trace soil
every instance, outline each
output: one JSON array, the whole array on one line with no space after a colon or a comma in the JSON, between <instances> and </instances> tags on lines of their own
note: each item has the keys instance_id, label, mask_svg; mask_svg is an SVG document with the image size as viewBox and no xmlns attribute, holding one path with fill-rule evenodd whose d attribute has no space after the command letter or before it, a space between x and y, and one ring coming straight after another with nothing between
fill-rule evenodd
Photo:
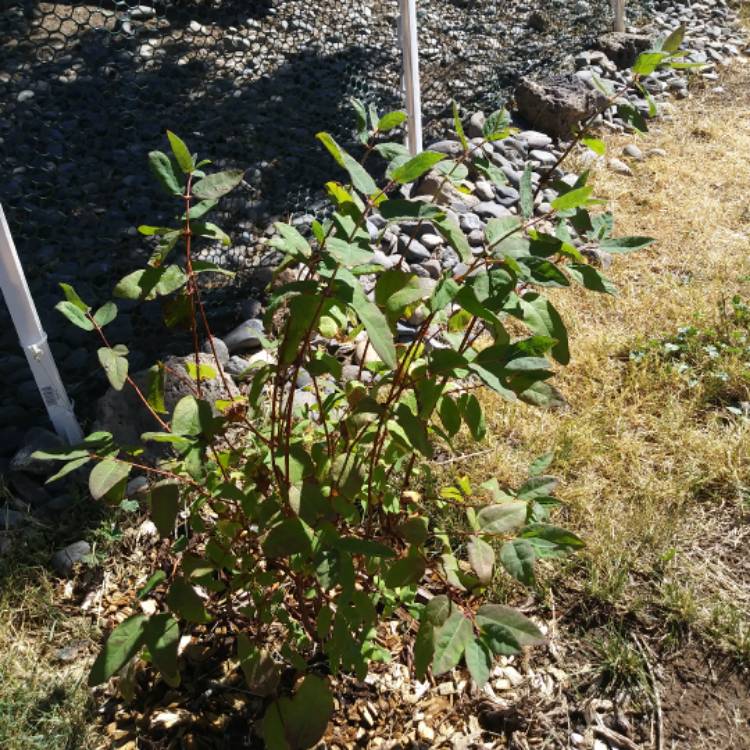
<instances>
[{"instance_id":1,"label":"soil","mask_svg":"<svg viewBox=\"0 0 750 750\"><path fill-rule=\"evenodd\" d=\"M737 750L750 748L750 674L741 672L732 663L720 658L716 658L696 648L678 653L674 661L665 665L661 689L661 697L664 726L664 747L676 750L728 749Z\"/></svg>"}]
</instances>

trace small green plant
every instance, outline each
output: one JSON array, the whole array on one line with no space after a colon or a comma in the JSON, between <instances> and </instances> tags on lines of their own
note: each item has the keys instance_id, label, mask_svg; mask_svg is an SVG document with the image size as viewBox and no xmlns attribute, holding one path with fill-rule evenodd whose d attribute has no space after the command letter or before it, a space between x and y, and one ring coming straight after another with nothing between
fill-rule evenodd
<instances>
[{"instance_id":1,"label":"small green plant","mask_svg":"<svg viewBox=\"0 0 750 750\"><path fill-rule=\"evenodd\" d=\"M428 151L411 158L402 145L383 139L406 118L400 111L381 116L357 103L358 129L365 156L358 161L324 132L317 136L349 180L326 185L333 208L329 219L313 222L311 238L280 222L270 243L284 254L265 314L264 356L247 374L247 392L235 395L223 373L201 295L199 275L223 270L196 258L197 242L231 241L208 217L220 199L242 183L242 171L209 172L178 136L168 133L172 153L152 152L149 163L158 181L179 207L173 227L142 225L138 231L155 242L148 264L120 280L113 294L131 300L163 299L167 324L184 323L192 333L195 359L188 371L192 391L167 414L164 399L165 366L157 362L144 389L129 374L127 347L108 340L105 327L118 315L114 301L93 310L68 284L58 308L71 322L99 338L98 357L114 389L132 388L155 423L141 440L170 448L171 456L152 466L139 446L117 446L109 433L93 433L79 446L47 457L65 462L54 479L93 463L88 486L93 498L120 505L130 473L138 469L148 475L150 513L161 536L172 540L171 557L137 594L159 599L161 611L129 617L110 634L89 675L93 686L119 672L126 691L133 659L147 659L170 686L180 685L179 640L186 632L209 640L217 625L234 640L235 655L251 693L269 699L261 731L269 748L306 748L321 739L334 705L324 674L345 671L364 677L371 661L391 658L378 639L378 626L400 607L415 623L414 664L417 675L445 673L464 661L478 685L487 681L495 656L513 654L544 639L535 622L505 604L481 602L499 568L525 585L534 586L536 560L559 557L583 546L578 536L553 524L555 480L545 474L552 456L539 457L528 480L514 492L492 479L477 488L462 478L426 497L436 443L449 448L460 431L480 441L485 433L484 415L474 390L485 385L506 399L548 408L564 401L548 380L570 357L566 327L544 290L572 287L614 294L614 286L575 248L571 228L590 245L603 245L609 253L629 252L649 244L648 238L612 238L612 215L599 212L585 173L574 186L555 182L559 195L548 214L536 216L531 166L520 181L520 214L488 221L481 247L471 247L450 213L437 202L443 188L480 175L501 183L505 179L486 157L482 148L511 134L509 114L501 109L487 119L482 140L469 142L456 112L455 125L462 149L456 158ZM386 269L375 256L382 236L371 237L367 221L375 214L413 237L420 226L430 223L462 261L430 284L401 263ZM440 177L431 198L410 199L402 190L435 169ZM435 509L458 508L465 517L464 528L444 528ZM357 346L359 367L353 380L342 378L344 352ZM212 403L204 396L204 381L224 378L225 398ZM385 160L380 185L363 164L375 153ZM417 320L415 334L405 342L399 337L398 322ZM200 336L207 337L214 359L210 366L199 355ZM308 398L300 399L295 385L303 371L309 375ZM662 52L638 64L655 67L672 53ZM293 685L292 696L278 695L280 684ZM284 269L293 270L292 280L280 281Z\"/></svg>"},{"instance_id":2,"label":"small green plant","mask_svg":"<svg viewBox=\"0 0 750 750\"><path fill-rule=\"evenodd\" d=\"M736 295L728 303L724 301L719 308L717 319L713 325L690 325L678 329L676 335L661 339L653 339L629 353L629 359L634 362L655 361L660 362L679 375L689 389L701 389L708 403L724 405L734 415L747 417L748 413L744 405L750 397L750 308L740 296Z\"/></svg>"}]
</instances>

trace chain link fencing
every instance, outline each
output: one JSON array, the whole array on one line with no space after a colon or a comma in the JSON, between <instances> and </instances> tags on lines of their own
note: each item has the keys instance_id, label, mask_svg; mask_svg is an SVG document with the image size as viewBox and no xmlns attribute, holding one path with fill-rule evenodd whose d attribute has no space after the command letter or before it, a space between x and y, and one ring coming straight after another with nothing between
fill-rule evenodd
<instances>
[{"instance_id":1,"label":"chain link fencing","mask_svg":"<svg viewBox=\"0 0 750 750\"><path fill-rule=\"evenodd\" d=\"M0 195L46 329L63 360L83 356L52 307L59 298L58 281L72 282L94 301L106 300L115 281L130 269L146 247L134 228L142 223L162 224L172 216L171 202L161 195L147 168L147 151L166 148L165 131L171 128L218 167L247 167L246 185L223 203L218 223L232 235L232 249L210 249L223 264L240 272L226 288L213 290L208 299L231 316L244 296L267 281L270 262L262 238L267 223L278 216L304 222L321 210L320 187L337 172L314 138L316 131L327 130L343 143L351 143L354 121L349 100L353 95L383 111L401 106L401 54L398 35L398 0L109 0L87 3L0 0L0 161L4 169ZM451 100L456 99L465 110L496 108L506 103L514 83L521 75L559 69L571 52L612 26L610 0L420 0L418 7L420 58L426 143L444 133ZM9 325L2 326L0 349L11 352L16 343ZM150 317L135 330L153 325Z\"/></svg>"}]
</instances>

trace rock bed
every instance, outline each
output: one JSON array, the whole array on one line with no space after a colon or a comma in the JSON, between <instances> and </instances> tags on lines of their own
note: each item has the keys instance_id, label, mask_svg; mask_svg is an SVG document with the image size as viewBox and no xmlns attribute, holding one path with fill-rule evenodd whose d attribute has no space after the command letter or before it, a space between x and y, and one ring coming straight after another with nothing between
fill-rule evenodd
<instances>
[{"instance_id":1,"label":"rock bed","mask_svg":"<svg viewBox=\"0 0 750 750\"><path fill-rule=\"evenodd\" d=\"M479 245L487 218L517 213L518 182L525 163L532 163L536 183L561 152L562 145L541 131L524 129L515 137L484 147L485 152L505 174L509 184L500 188L482 180L466 184L472 194L447 194L441 199L468 236L470 244ZM667 1L659 5L650 31L664 33L683 23L687 28L685 44L691 50L688 60L708 64L699 75L710 81L719 77L715 67L741 52L745 44L738 29L734 13L724 0L709 0L689 6ZM461 261L429 227L420 227L411 235L389 226L376 215L368 225L374 238L380 238L376 257L386 267L403 261L430 286L445 268L461 273ZM14 353L9 342L0 361L0 372L7 386L5 399L0 406L4 428L0 454L11 456L33 418L45 423L39 412L36 389L21 353ZM69 381L78 384L73 393L93 404L92 393L103 390L103 379L98 373L76 379L76 373L90 373L93 362L85 333L68 325L55 313L45 321L59 361ZM260 295L247 294L233 314L246 318L240 326L229 325L230 315L214 329L225 341L224 356L227 373L239 377L254 359L261 356L257 334L262 307ZM576 53L570 58L579 93L594 90L592 74L621 85L629 74L599 49ZM654 94L662 114L669 114L671 96L687 97L687 73L658 71L644 81L647 88ZM81 270L70 260L52 269L41 266L41 275L76 283L84 297L96 295L95 277L80 283ZM29 504L41 507L55 497L44 499L19 473L13 486L20 499L10 510L20 514ZM126 310L108 330L114 341L132 341L136 318ZM630 171L627 161L649 157L633 145L622 158L610 158L608 167L626 174ZM355 345L339 354L352 364L344 368L344 375L351 377L357 370L363 347ZM629 129L611 109L601 119L601 127L617 131ZM536 210L543 213L557 194L549 187L540 193ZM399 334L406 341L413 335L420 320L400 321ZM43 311L52 307L59 297L48 290L36 299ZM433 149L451 152L458 148L458 143L448 137L431 145ZM475 135L483 116L479 111L466 120L469 135ZM131 371L136 371L148 363L142 351L131 354ZM304 232L313 215L308 213L296 215L293 222ZM298 383L300 403L310 399L303 377ZM644 111L649 107L644 100L633 96L632 102ZM429 191L429 177L412 192ZM572 183L578 176L559 172L559 178ZM37 277L37 289L51 280ZM614 58L618 50L602 44ZM269 277L257 276L260 287ZM13 515L14 523L22 523L22 517ZM25 472L15 461L11 468ZM160 325L146 317L146 324ZM606 265L607 257L598 257Z\"/></svg>"},{"instance_id":2,"label":"rock bed","mask_svg":"<svg viewBox=\"0 0 750 750\"><path fill-rule=\"evenodd\" d=\"M105 382L94 366L89 338L69 326L52 308L60 298L59 281L75 283L85 298L100 302L109 297L114 281L130 270L144 247L134 228L141 223L161 223L169 217L169 207L147 170L146 152L164 144L164 130L170 126L220 165L249 167L246 186L223 204L223 223L234 238L232 250L215 259L245 271L237 285L210 296L213 320L235 322L252 312L243 298L268 280L268 263L259 241L271 216L301 216L316 208L316 193L332 173L332 162L314 140L316 130L327 129L346 142L353 120L347 97L355 95L382 108L399 106L400 65L396 29L398 0L124 0L74 4L9 0L0 14L0 156L7 176L0 184L0 196L28 273L31 288L66 384L86 417L91 394L102 392ZM543 3L526 0L426 0L420 3L420 38L425 110L432 131L444 129L440 116L451 98L490 109L504 103L518 74L560 67L568 51L581 48L609 24L609 0ZM29 424L47 422L4 307L0 304L0 374L7 387L0 404L3 431L0 456L12 450ZM138 344L132 354L134 370L152 359L163 345L158 307L152 305L136 312L124 308L111 329L114 340ZM183 343L172 340L168 347L178 351Z\"/></svg>"}]
</instances>

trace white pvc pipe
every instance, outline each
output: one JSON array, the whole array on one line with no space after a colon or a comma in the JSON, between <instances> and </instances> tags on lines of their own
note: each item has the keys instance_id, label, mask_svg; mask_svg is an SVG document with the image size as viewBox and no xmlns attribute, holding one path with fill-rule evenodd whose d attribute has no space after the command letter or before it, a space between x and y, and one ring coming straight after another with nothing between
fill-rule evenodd
<instances>
[{"instance_id":1,"label":"white pvc pipe","mask_svg":"<svg viewBox=\"0 0 750 750\"><path fill-rule=\"evenodd\" d=\"M72 405L61 380L44 331L42 327L1 205L0 206L0 286L22 347L55 431L70 444L82 441L83 434L74 413Z\"/></svg>"},{"instance_id":2,"label":"white pvc pipe","mask_svg":"<svg viewBox=\"0 0 750 750\"><path fill-rule=\"evenodd\" d=\"M413 156L423 151L422 128L421 93L419 75L419 66L416 11L416 0L400 0L400 32L403 57L403 81L408 119L407 124L407 146L411 155Z\"/></svg>"},{"instance_id":3,"label":"white pvc pipe","mask_svg":"<svg viewBox=\"0 0 750 750\"><path fill-rule=\"evenodd\" d=\"M614 15L614 32L625 32L625 0L612 0L612 4Z\"/></svg>"}]
</instances>

